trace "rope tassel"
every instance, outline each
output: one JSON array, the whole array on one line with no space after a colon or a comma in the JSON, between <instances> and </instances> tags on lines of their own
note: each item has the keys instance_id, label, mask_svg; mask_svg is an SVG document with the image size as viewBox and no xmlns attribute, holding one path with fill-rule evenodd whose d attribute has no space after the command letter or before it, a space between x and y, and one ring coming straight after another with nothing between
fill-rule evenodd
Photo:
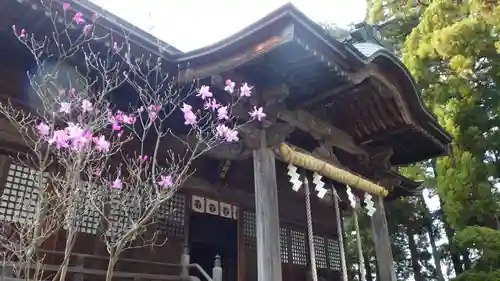
<instances>
[{"instance_id":1,"label":"rope tassel","mask_svg":"<svg viewBox=\"0 0 500 281\"><path fill-rule=\"evenodd\" d=\"M292 188L295 192L296 191L300 190L302 183L299 179L300 178L300 174L297 171L297 167L291 164L289 164L287 168L288 168L288 172L287 175L290 176L290 180L288 181L292 184Z\"/></svg>"},{"instance_id":2,"label":"rope tassel","mask_svg":"<svg viewBox=\"0 0 500 281\"><path fill-rule=\"evenodd\" d=\"M365 207L367 211L367 215L371 217L375 212L376 210L374 206L374 201L373 203L372 197L370 194L366 193L364 197L364 202L366 205Z\"/></svg>"},{"instance_id":3,"label":"rope tassel","mask_svg":"<svg viewBox=\"0 0 500 281\"><path fill-rule=\"evenodd\" d=\"M322 176L317 173L314 173L313 178L313 182L315 185L315 191L319 192L317 194L318 198L323 199L327 192L327 190L328 189L324 188L325 183L322 180L321 182Z\"/></svg>"},{"instance_id":4,"label":"rope tassel","mask_svg":"<svg viewBox=\"0 0 500 281\"><path fill-rule=\"evenodd\" d=\"M353 195L352 190L350 186L348 184L346 187L347 190L346 191L348 198L350 202L350 206L354 209L356 206L356 198L354 194Z\"/></svg>"}]
</instances>

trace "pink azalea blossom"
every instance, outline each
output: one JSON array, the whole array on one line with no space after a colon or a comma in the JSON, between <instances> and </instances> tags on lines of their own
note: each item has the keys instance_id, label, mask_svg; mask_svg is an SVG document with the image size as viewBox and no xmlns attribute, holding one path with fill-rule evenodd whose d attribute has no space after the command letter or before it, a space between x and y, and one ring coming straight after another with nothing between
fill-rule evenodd
<instances>
[{"instance_id":1,"label":"pink azalea blossom","mask_svg":"<svg viewBox=\"0 0 500 281\"><path fill-rule=\"evenodd\" d=\"M100 176L102 172L100 168L95 168L94 172L93 173L96 177L100 177Z\"/></svg>"},{"instance_id":2,"label":"pink azalea blossom","mask_svg":"<svg viewBox=\"0 0 500 281\"><path fill-rule=\"evenodd\" d=\"M75 88L71 88L69 92L70 94L74 96L75 94L76 96L76 89Z\"/></svg>"},{"instance_id":3,"label":"pink azalea blossom","mask_svg":"<svg viewBox=\"0 0 500 281\"><path fill-rule=\"evenodd\" d=\"M148 156L146 155L139 155L138 160L139 158L139 161L143 162L148 160Z\"/></svg>"},{"instance_id":4,"label":"pink azalea blossom","mask_svg":"<svg viewBox=\"0 0 500 281\"><path fill-rule=\"evenodd\" d=\"M50 132L50 126L49 126L43 122L40 122L36 127L36 128L38 132L41 136L48 136Z\"/></svg>"},{"instance_id":5,"label":"pink azalea blossom","mask_svg":"<svg viewBox=\"0 0 500 281\"><path fill-rule=\"evenodd\" d=\"M96 138L94 138L95 148L99 151L104 152L108 152L110 148L110 143L104 138L106 137L101 135L100 137Z\"/></svg>"},{"instance_id":6,"label":"pink azalea blossom","mask_svg":"<svg viewBox=\"0 0 500 281\"><path fill-rule=\"evenodd\" d=\"M135 116L131 116L124 114L123 117L123 123L126 124L131 125L135 124L136 120L136 117Z\"/></svg>"},{"instance_id":7,"label":"pink azalea blossom","mask_svg":"<svg viewBox=\"0 0 500 281\"><path fill-rule=\"evenodd\" d=\"M112 183L111 188L116 189L121 189L122 187L122 182L118 176Z\"/></svg>"},{"instance_id":8,"label":"pink azalea blossom","mask_svg":"<svg viewBox=\"0 0 500 281\"><path fill-rule=\"evenodd\" d=\"M68 140L67 133L63 130L57 130L53 132L53 134L52 138L49 139L48 142L51 145L55 145L58 149L62 148L66 148L70 145L68 145Z\"/></svg>"},{"instance_id":9,"label":"pink azalea blossom","mask_svg":"<svg viewBox=\"0 0 500 281\"><path fill-rule=\"evenodd\" d=\"M213 97L212 91L211 93L210 91L210 87L208 86L203 85L199 90L199 94L196 96L200 96L204 101L204 99Z\"/></svg>"},{"instance_id":10,"label":"pink azalea blossom","mask_svg":"<svg viewBox=\"0 0 500 281\"><path fill-rule=\"evenodd\" d=\"M155 105L151 105L150 108L150 110L152 110L156 112L159 112L161 108L160 106Z\"/></svg>"},{"instance_id":11,"label":"pink azalea blossom","mask_svg":"<svg viewBox=\"0 0 500 281\"><path fill-rule=\"evenodd\" d=\"M168 188L172 186L173 184L172 176L170 175L163 175L160 177L160 181L158 183L159 186L163 188Z\"/></svg>"},{"instance_id":12,"label":"pink azalea blossom","mask_svg":"<svg viewBox=\"0 0 500 281\"><path fill-rule=\"evenodd\" d=\"M119 138L123 135L124 131L122 130L117 134L118 138Z\"/></svg>"},{"instance_id":13,"label":"pink azalea blossom","mask_svg":"<svg viewBox=\"0 0 500 281\"><path fill-rule=\"evenodd\" d=\"M197 116L191 111L187 111L189 112L184 113L184 117L185 121L184 124L187 125L195 125L197 122Z\"/></svg>"},{"instance_id":14,"label":"pink azalea blossom","mask_svg":"<svg viewBox=\"0 0 500 281\"><path fill-rule=\"evenodd\" d=\"M243 83L243 84L240 88L240 96L243 97L250 97L251 95L251 91L253 88L253 86L249 87L247 83Z\"/></svg>"},{"instance_id":15,"label":"pink azalea blossom","mask_svg":"<svg viewBox=\"0 0 500 281\"><path fill-rule=\"evenodd\" d=\"M113 46L114 51L116 51L116 53L119 49L118 44L119 43L115 42L114 41Z\"/></svg>"},{"instance_id":16,"label":"pink azalea blossom","mask_svg":"<svg viewBox=\"0 0 500 281\"><path fill-rule=\"evenodd\" d=\"M229 79L227 79L225 83L225 87L224 90L230 93L233 93L234 92L235 82L234 82Z\"/></svg>"},{"instance_id":17,"label":"pink azalea blossom","mask_svg":"<svg viewBox=\"0 0 500 281\"><path fill-rule=\"evenodd\" d=\"M78 24L82 24L85 20L84 21L82 13L79 12L75 14L73 18L74 21Z\"/></svg>"},{"instance_id":18,"label":"pink azalea blossom","mask_svg":"<svg viewBox=\"0 0 500 281\"><path fill-rule=\"evenodd\" d=\"M225 140L228 142L234 142L239 140L238 133L239 132L233 129L228 129L228 130L225 134Z\"/></svg>"},{"instance_id":19,"label":"pink azalea blossom","mask_svg":"<svg viewBox=\"0 0 500 281\"><path fill-rule=\"evenodd\" d=\"M250 116L254 119L258 119L256 120L260 121L267 116L266 115L263 111L263 107L259 107L258 110L254 105L254 108L252 112L249 112Z\"/></svg>"},{"instance_id":20,"label":"pink azalea blossom","mask_svg":"<svg viewBox=\"0 0 500 281\"><path fill-rule=\"evenodd\" d=\"M218 113L218 119L221 120L225 120L223 119L227 120L229 119L227 106L222 106L217 109Z\"/></svg>"},{"instance_id":21,"label":"pink azalea blossom","mask_svg":"<svg viewBox=\"0 0 500 281\"><path fill-rule=\"evenodd\" d=\"M137 109L137 113L142 113L144 111L144 107L142 106Z\"/></svg>"},{"instance_id":22,"label":"pink azalea blossom","mask_svg":"<svg viewBox=\"0 0 500 281\"><path fill-rule=\"evenodd\" d=\"M204 107L205 110L209 109L214 110L218 109L221 105L217 103L218 102L214 99L210 99L205 102Z\"/></svg>"},{"instance_id":23,"label":"pink azalea blossom","mask_svg":"<svg viewBox=\"0 0 500 281\"><path fill-rule=\"evenodd\" d=\"M83 31L84 34L88 34L92 27L92 25L90 24L88 24L84 26Z\"/></svg>"},{"instance_id":24,"label":"pink azalea blossom","mask_svg":"<svg viewBox=\"0 0 500 281\"><path fill-rule=\"evenodd\" d=\"M153 121L157 118L157 113L155 112L150 112L148 115L150 120Z\"/></svg>"},{"instance_id":25,"label":"pink azalea blossom","mask_svg":"<svg viewBox=\"0 0 500 281\"><path fill-rule=\"evenodd\" d=\"M60 105L59 113L60 112L62 112L68 114L71 112L71 104L66 102L62 102Z\"/></svg>"},{"instance_id":26,"label":"pink azalea blossom","mask_svg":"<svg viewBox=\"0 0 500 281\"><path fill-rule=\"evenodd\" d=\"M92 111L93 107L92 103L86 99L82 101L82 104L81 106L83 113Z\"/></svg>"},{"instance_id":27,"label":"pink azalea blossom","mask_svg":"<svg viewBox=\"0 0 500 281\"><path fill-rule=\"evenodd\" d=\"M183 113L191 112L192 110L192 106L185 103L183 103L183 108L182 106L181 110Z\"/></svg>"},{"instance_id":28,"label":"pink azalea blossom","mask_svg":"<svg viewBox=\"0 0 500 281\"><path fill-rule=\"evenodd\" d=\"M70 4L68 3L64 3L63 5L63 9L66 10L70 7Z\"/></svg>"},{"instance_id":29,"label":"pink azalea blossom","mask_svg":"<svg viewBox=\"0 0 500 281\"><path fill-rule=\"evenodd\" d=\"M21 29L21 30L18 35L17 31L16 26L17 25L13 25L12 27L14 34L20 38L24 38L25 36L25 29Z\"/></svg>"},{"instance_id":30,"label":"pink azalea blossom","mask_svg":"<svg viewBox=\"0 0 500 281\"><path fill-rule=\"evenodd\" d=\"M82 137L84 134L84 130L78 125L70 122L65 129L68 139L74 139Z\"/></svg>"},{"instance_id":31,"label":"pink azalea blossom","mask_svg":"<svg viewBox=\"0 0 500 281\"><path fill-rule=\"evenodd\" d=\"M116 122L112 122L114 123L111 123L112 127L112 131L119 131L121 130L121 126Z\"/></svg>"},{"instance_id":32,"label":"pink azalea blossom","mask_svg":"<svg viewBox=\"0 0 500 281\"><path fill-rule=\"evenodd\" d=\"M220 137L224 137L225 139L225 136L229 129L225 124L219 124L218 126L217 124L216 131L216 136Z\"/></svg>"}]
</instances>

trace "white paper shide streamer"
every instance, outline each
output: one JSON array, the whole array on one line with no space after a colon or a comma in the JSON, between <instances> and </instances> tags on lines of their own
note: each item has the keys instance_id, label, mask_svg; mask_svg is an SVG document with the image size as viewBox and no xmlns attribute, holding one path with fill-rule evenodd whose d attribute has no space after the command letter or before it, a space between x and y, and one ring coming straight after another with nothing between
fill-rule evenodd
<instances>
[{"instance_id":1,"label":"white paper shide streamer","mask_svg":"<svg viewBox=\"0 0 500 281\"><path fill-rule=\"evenodd\" d=\"M347 188L346 192L350 203L350 206L354 209L356 206L356 198L354 194L353 195L352 190L350 186L348 185L345 187Z\"/></svg>"},{"instance_id":2,"label":"white paper shide streamer","mask_svg":"<svg viewBox=\"0 0 500 281\"><path fill-rule=\"evenodd\" d=\"M376 210L374 206L374 201L373 203L372 197L370 194L366 193L364 197L364 202L366 205L365 207L367 211L367 215L371 217L375 212Z\"/></svg>"},{"instance_id":3,"label":"white paper shide streamer","mask_svg":"<svg viewBox=\"0 0 500 281\"><path fill-rule=\"evenodd\" d=\"M322 177L322 176L317 173L314 173L313 178L313 182L315 185L315 190L317 193L318 198L323 199L327 192L327 190L328 189L324 188L325 183L321 181Z\"/></svg>"},{"instance_id":4,"label":"white paper shide streamer","mask_svg":"<svg viewBox=\"0 0 500 281\"><path fill-rule=\"evenodd\" d=\"M291 164L289 164L288 167L288 171L287 175L290 176L290 180L288 181L292 184L292 188L295 192L296 191L300 190L301 184L302 186L302 181L299 180L300 176L300 175L297 171L297 167Z\"/></svg>"}]
</instances>

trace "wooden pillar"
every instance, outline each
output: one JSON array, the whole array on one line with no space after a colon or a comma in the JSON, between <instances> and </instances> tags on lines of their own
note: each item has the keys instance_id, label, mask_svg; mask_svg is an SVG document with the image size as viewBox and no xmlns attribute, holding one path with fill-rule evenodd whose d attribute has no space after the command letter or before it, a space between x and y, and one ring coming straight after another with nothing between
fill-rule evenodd
<instances>
[{"instance_id":1,"label":"wooden pillar","mask_svg":"<svg viewBox=\"0 0 500 281\"><path fill-rule=\"evenodd\" d=\"M266 134L265 130L258 130L259 145L257 149L253 151L254 173L255 195L256 223L257 257L257 261L258 281L281 281L282 277L280 255L280 236L277 185L274 153L271 149L267 147Z\"/></svg>"},{"instance_id":2,"label":"wooden pillar","mask_svg":"<svg viewBox=\"0 0 500 281\"><path fill-rule=\"evenodd\" d=\"M387 220L382 197L374 196L374 206L376 209L376 211L371 218L373 238L374 242L377 262L378 272L379 277L378 280L389 281L397 281L393 261L391 242L389 234Z\"/></svg>"}]
</instances>

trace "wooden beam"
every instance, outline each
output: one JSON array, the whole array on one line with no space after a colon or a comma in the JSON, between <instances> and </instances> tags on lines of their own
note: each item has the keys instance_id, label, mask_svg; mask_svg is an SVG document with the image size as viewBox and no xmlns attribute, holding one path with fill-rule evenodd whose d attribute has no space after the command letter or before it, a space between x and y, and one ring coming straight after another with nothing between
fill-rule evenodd
<instances>
[{"instance_id":1,"label":"wooden beam","mask_svg":"<svg viewBox=\"0 0 500 281\"><path fill-rule=\"evenodd\" d=\"M279 113L279 118L304 131L309 133L314 137L324 143L341 149L352 154L357 155L368 156L368 152L354 142L353 138L345 132L316 118L312 114L302 110L298 110L296 111L283 111Z\"/></svg>"},{"instance_id":2,"label":"wooden beam","mask_svg":"<svg viewBox=\"0 0 500 281\"><path fill-rule=\"evenodd\" d=\"M276 173L274 152L267 147L266 136L266 131L260 129L259 134L259 141L260 147L253 152L254 162L255 199L256 211L257 264L258 277L258 281L282 281L281 269L280 238L278 202Z\"/></svg>"},{"instance_id":3,"label":"wooden beam","mask_svg":"<svg viewBox=\"0 0 500 281\"><path fill-rule=\"evenodd\" d=\"M379 279L386 281L397 281L396 277L393 259L391 243L383 200L380 196L374 196L374 206L376 209L376 211L371 218L373 238L375 248L378 272Z\"/></svg>"}]
</instances>

